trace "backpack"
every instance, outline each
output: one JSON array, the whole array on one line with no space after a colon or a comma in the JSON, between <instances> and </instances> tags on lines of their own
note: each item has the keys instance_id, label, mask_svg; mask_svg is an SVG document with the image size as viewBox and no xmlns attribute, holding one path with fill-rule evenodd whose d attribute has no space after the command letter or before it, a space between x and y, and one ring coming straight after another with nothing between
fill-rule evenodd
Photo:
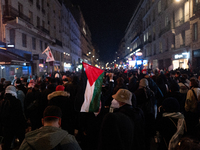
<instances>
[{"instance_id":1,"label":"backpack","mask_svg":"<svg viewBox=\"0 0 200 150\"><path fill-rule=\"evenodd\" d=\"M155 99L155 95L153 91L152 90L148 88L144 88L144 90L146 97L146 101L142 106L142 111L143 109L144 113L149 114L154 114L154 108L153 103Z\"/></svg>"},{"instance_id":2,"label":"backpack","mask_svg":"<svg viewBox=\"0 0 200 150\"><path fill-rule=\"evenodd\" d=\"M39 99L35 99L35 100L31 102L27 108L27 113L30 114L37 111L39 106Z\"/></svg>"}]
</instances>

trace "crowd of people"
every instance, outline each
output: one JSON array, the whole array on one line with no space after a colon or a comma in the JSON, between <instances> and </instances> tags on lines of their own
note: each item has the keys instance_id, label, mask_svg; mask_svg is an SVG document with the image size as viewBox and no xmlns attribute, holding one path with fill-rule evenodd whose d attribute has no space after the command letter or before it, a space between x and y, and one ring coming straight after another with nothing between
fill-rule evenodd
<instances>
[{"instance_id":1,"label":"crowd of people","mask_svg":"<svg viewBox=\"0 0 200 150\"><path fill-rule=\"evenodd\" d=\"M7 150L12 149L29 150L33 149L42 150L55 150L59 149L80 150L149 150L153 148L159 150L195 150L200 149L200 126L199 122L200 112L200 77L192 75L192 73L179 70L171 72L156 72L153 76L149 71L146 75L134 70L125 71L119 70L112 71L106 70L104 74L104 78L102 86L101 100L99 112L79 112L75 106L78 100L79 90L82 88L81 83L81 74L62 74L56 73L53 75L45 77L28 78L22 77L18 78L16 77L11 81L7 81L1 77L0 90L0 149Z\"/></svg>"}]
</instances>

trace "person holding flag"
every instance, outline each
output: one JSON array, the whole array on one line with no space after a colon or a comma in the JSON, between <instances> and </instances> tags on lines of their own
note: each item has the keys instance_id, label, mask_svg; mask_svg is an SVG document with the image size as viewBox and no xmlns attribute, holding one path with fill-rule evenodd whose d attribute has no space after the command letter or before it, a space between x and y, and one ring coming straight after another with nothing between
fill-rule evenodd
<instances>
[{"instance_id":1,"label":"person holding flag","mask_svg":"<svg viewBox=\"0 0 200 150\"><path fill-rule=\"evenodd\" d=\"M55 61L54 57L49 46L44 50L45 51L41 54L45 54L44 53L47 55L46 62L48 62Z\"/></svg>"}]
</instances>

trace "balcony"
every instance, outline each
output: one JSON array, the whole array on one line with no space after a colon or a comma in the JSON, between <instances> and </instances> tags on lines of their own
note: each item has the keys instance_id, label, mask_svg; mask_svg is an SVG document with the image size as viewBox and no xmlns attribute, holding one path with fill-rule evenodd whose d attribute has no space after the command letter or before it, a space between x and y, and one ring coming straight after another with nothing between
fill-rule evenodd
<instances>
[{"instance_id":1,"label":"balcony","mask_svg":"<svg viewBox=\"0 0 200 150\"><path fill-rule=\"evenodd\" d=\"M37 26L37 28L49 35L50 34L49 30L48 30L41 26Z\"/></svg>"},{"instance_id":2,"label":"balcony","mask_svg":"<svg viewBox=\"0 0 200 150\"><path fill-rule=\"evenodd\" d=\"M159 36L160 37L165 33L171 29L171 22L169 21L167 25L168 26L166 26L160 31Z\"/></svg>"},{"instance_id":3,"label":"balcony","mask_svg":"<svg viewBox=\"0 0 200 150\"><path fill-rule=\"evenodd\" d=\"M20 12L16 9L10 5L6 6L5 4L3 7L3 23L7 23L5 22L9 21L17 19L15 18L18 17L30 23L31 23L30 20L30 18L25 15L21 12Z\"/></svg>"}]
</instances>

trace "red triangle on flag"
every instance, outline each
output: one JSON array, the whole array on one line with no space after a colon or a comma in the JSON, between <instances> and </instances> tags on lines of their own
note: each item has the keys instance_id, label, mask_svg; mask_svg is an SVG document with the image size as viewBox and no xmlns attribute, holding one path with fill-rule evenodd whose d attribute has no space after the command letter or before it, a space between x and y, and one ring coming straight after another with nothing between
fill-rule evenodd
<instances>
[{"instance_id":1,"label":"red triangle on flag","mask_svg":"<svg viewBox=\"0 0 200 150\"><path fill-rule=\"evenodd\" d=\"M83 64L83 66L85 70L88 80L90 84L91 87L98 78L104 71L100 69L90 65L86 63L82 62Z\"/></svg>"}]
</instances>

